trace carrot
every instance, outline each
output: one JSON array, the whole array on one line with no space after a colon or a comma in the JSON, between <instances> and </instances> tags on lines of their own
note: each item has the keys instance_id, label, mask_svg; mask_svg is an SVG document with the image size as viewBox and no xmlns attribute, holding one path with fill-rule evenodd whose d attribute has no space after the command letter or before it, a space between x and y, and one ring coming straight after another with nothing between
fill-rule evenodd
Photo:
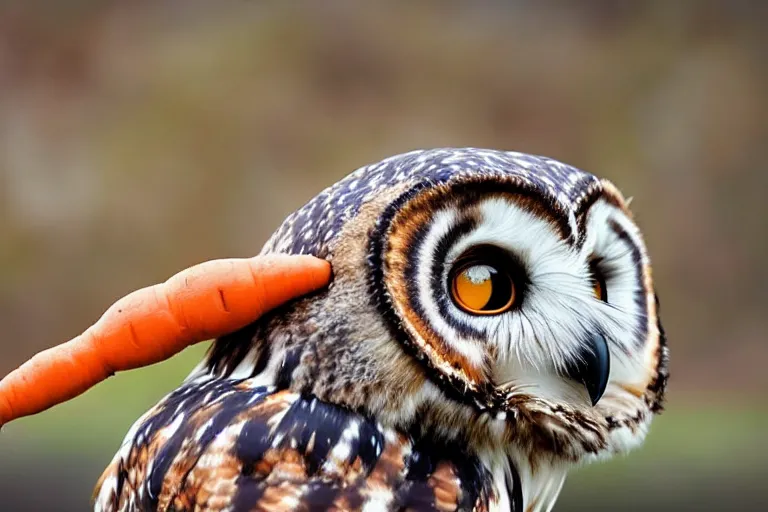
<instances>
[{"instance_id":1,"label":"carrot","mask_svg":"<svg viewBox=\"0 0 768 512\"><path fill-rule=\"evenodd\" d=\"M224 335L246 326L268 311L292 299L327 285L331 275L330 263L311 256L266 255L247 259L213 260L190 267L162 283L135 291L114 303L97 322L80 335L67 342L39 353L0 381L0 425L20 417L38 413L83 393L116 372L145 366L165 360L192 344Z\"/></svg>"}]
</instances>

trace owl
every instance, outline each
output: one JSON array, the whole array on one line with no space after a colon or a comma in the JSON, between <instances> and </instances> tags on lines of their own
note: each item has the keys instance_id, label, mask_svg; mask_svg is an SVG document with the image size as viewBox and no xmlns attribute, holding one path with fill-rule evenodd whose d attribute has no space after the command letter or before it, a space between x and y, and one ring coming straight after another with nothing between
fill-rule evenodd
<instances>
[{"instance_id":1,"label":"owl","mask_svg":"<svg viewBox=\"0 0 768 512\"><path fill-rule=\"evenodd\" d=\"M552 510L569 469L629 451L642 443L654 415L661 412L667 379L668 353L646 247L623 196L611 183L552 159L519 153L467 148L413 151L359 169L321 193L286 219L264 247L262 253L311 254L331 261L334 277L327 289L285 304L247 327L215 340L205 358L184 382L135 423L96 487L95 510L228 511L336 510L543 511Z\"/></svg>"}]
</instances>

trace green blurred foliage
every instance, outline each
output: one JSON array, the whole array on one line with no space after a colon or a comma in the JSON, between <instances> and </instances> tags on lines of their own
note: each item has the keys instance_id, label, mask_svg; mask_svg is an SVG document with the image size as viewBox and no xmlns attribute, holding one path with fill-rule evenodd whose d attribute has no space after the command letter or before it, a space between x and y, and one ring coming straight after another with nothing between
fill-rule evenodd
<instances>
[{"instance_id":1,"label":"green blurred foliage","mask_svg":"<svg viewBox=\"0 0 768 512\"><path fill-rule=\"evenodd\" d=\"M253 255L283 218L316 193L360 165L418 147L479 146L546 154L612 179L630 197L652 253L663 318L673 350L669 410L654 425L646 447L630 457L578 471L567 483L559 510L699 509L704 510L758 509L765 499L760 476L768 467L763 451L768 415L764 404L768 290L768 240L765 235L768 141L768 3L756 1L660 1L296 2L222 1L46 2L0 2L0 326L0 376L39 350L82 332L116 298L207 258ZM205 349L202 345L160 365L116 377L70 403L5 427L0 438L0 494L11 497L11 510L83 510L93 484L133 420L183 379Z\"/></svg>"}]
</instances>

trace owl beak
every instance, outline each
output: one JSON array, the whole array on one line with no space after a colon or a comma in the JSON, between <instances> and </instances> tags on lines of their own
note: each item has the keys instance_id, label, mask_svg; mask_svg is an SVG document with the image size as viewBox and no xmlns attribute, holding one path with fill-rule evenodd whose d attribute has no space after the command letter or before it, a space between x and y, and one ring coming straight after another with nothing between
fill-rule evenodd
<instances>
[{"instance_id":1,"label":"owl beak","mask_svg":"<svg viewBox=\"0 0 768 512\"><path fill-rule=\"evenodd\" d=\"M600 334L593 334L589 339L588 343L584 345L576 361L569 364L566 369L566 376L584 385L590 397L593 406L597 404L603 395L607 386L610 370L610 354L605 337Z\"/></svg>"}]
</instances>

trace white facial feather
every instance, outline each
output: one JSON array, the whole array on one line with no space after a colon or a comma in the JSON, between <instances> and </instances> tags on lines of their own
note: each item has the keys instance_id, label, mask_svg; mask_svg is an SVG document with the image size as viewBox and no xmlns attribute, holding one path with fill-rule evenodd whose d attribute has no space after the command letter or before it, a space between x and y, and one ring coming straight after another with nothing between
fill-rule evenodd
<instances>
[{"instance_id":1,"label":"white facial feather","mask_svg":"<svg viewBox=\"0 0 768 512\"><path fill-rule=\"evenodd\" d=\"M617 323L621 323L628 332L622 336L615 336L612 341L622 346L623 350L612 354L612 379L628 383L644 379L649 366L636 348L636 343L644 340L644 334L636 332L642 317L645 324L646 305L637 305L636 296L643 291L637 277L639 270L633 258L633 248L639 252L641 265L649 265L649 261L638 228L617 208L603 201L598 201L589 211L586 230L587 236L583 250L602 258L609 271L605 276L609 299L609 303L617 312L610 317ZM621 240L610 226L613 221L631 238L632 246Z\"/></svg>"},{"instance_id":2,"label":"white facial feather","mask_svg":"<svg viewBox=\"0 0 768 512\"><path fill-rule=\"evenodd\" d=\"M614 221L631 236L634 247L642 247L636 229L621 211L601 200L593 206L588 217L586 240L579 250L565 242L550 222L528 211L511 200L497 197L484 200L479 205L480 221L474 230L457 240L447 255L441 278L445 293L449 294L448 273L459 257L474 245L489 244L503 248L520 258L530 282L520 307L498 315L472 316L449 301L449 320L442 316L432 294L431 271L439 241L462 217L452 204L435 213L419 253L418 287L420 300L431 328L456 351L476 364L482 360L487 342L495 346L497 358L493 371L496 382L510 386L513 391L583 405L589 400L584 387L560 376L567 363L579 357L582 341L594 332L602 332L608 340L613 364L610 380L625 379L643 370L642 360L633 348L638 341L637 327L641 313L635 299L639 286L631 248L609 226ZM608 305L594 296L590 260L598 257L608 270L606 286L609 299ZM468 337L455 328L455 322L467 325L484 334L478 339Z\"/></svg>"},{"instance_id":3,"label":"white facial feather","mask_svg":"<svg viewBox=\"0 0 768 512\"><path fill-rule=\"evenodd\" d=\"M417 259L423 263L419 266L417 277L420 302L423 306L429 323L441 339L450 341L456 338L455 330L439 312L432 293L431 276L432 265L439 241L451 228L458 220L458 212L453 209L446 209L440 211L434 216ZM470 363L478 366L483 363L483 357L482 340L463 338L455 343L451 343L451 347L457 352L467 358Z\"/></svg>"}]
</instances>

